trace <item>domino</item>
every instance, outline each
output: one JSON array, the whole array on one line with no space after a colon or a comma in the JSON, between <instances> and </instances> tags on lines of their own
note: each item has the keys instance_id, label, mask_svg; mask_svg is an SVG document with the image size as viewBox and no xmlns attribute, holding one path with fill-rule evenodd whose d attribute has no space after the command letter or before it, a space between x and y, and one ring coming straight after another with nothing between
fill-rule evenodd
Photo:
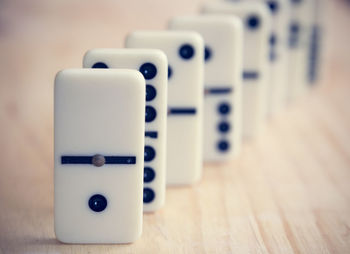
<instances>
[{"instance_id":1,"label":"domino","mask_svg":"<svg viewBox=\"0 0 350 254\"><path fill-rule=\"evenodd\" d=\"M146 95L145 140L144 177L143 210L147 212L155 211L162 207L165 201L166 181L166 131L167 109L167 57L162 51L154 49L94 49L87 52L84 57L83 64L84 68L128 68L140 71L143 75L146 81Z\"/></svg>"},{"instance_id":2,"label":"domino","mask_svg":"<svg viewBox=\"0 0 350 254\"><path fill-rule=\"evenodd\" d=\"M130 243L140 237L142 229L142 209L144 133L145 129L144 117L145 107L145 81L142 75L134 70L104 70L82 69L68 69L58 73L55 79L54 98L54 197L54 215L55 233L58 240L65 243Z\"/></svg>"},{"instance_id":3,"label":"domino","mask_svg":"<svg viewBox=\"0 0 350 254\"><path fill-rule=\"evenodd\" d=\"M290 16L287 0L264 0L270 11L272 22L271 32L269 42L270 43L269 56L271 66L270 71L270 78L271 86L268 107L268 115L272 116L281 111L286 106L288 90L288 80L287 80L289 68L288 63L288 28Z\"/></svg>"},{"instance_id":4,"label":"domino","mask_svg":"<svg viewBox=\"0 0 350 254\"><path fill-rule=\"evenodd\" d=\"M306 0L302 1L298 0L290 1L290 10L291 16L289 28L289 67L290 65L288 100L293 101L297 98L306 93L308 89L308 85L309 54L309 50L311 43L310 37L312 29L312 0Z\"/></svg>"},{"instance_id":5,"label":"domino","mask_svg":"<svg viewBox=\"0 0 350 254\"><path fill-rule=\"evenodd\" d=\"M187 16L174 18L169 24L170 29L179 30L190 30L198 32L204 38L205 46L205 74L204 82L205 86L204 115L203 153L204 161L223 161L231 159L238 154L241 142L241 100L242 72L243 30L241 21L235 17L211 15Z\"/></svg>"},{"instance_id":6,"label":"domino","mask_svg":"<svg viewBox=\"0 0 350 254\"><path fill-rule=\"evenodd\" d=\"M181 185L192 184L196 182L201 178L202 166L202 120L203 90L204 48L203 40L200 35L194 32L166 31L136 31L127 36L126 43L126 48L155 48L164 51L168 58L168 107L167 130L167 185Z\"/></svg>"},{"instance_id":7,"label":"domino","mask_svg":"<svg viewBox=\"0 0 350 254\"><path fill-rule=\"evenodd\" d=\"M243 98L242 111L243 121L242 130L244 138L252 138L256 136L261 132L266 114L267 110L267 94L270 88L268 83L269 79L268 58L269 41L271 26L268 11L265 5L261 3L251 2L217 2L213 3L208 3L203 6L202 12L206 14L218 14L235 15L242 19L243 23L244 31L243 35L244 39L243 60Z\"/></svg>"},{"instance_id":8,"label":"domino","mask_svg":"<svg viewBox=\"0 0 350 254\"><path fill-rule=\"evenodd\" d=\"M271 30L269 39L270 49L269 47L270 77L270 85L271 87L268 92L268 108L267 110L268 116L272 116L281 111L286 106L288 91L288 73L289 69L288 62L288 29L290 17L289 3L288 0L259 0L257 1L262 2L268 7L271 19Z\"/></svg>"},{"instance_id":9,"label":"domino","mask_svg":"<svg viewBox=\"0 0 350 254\"><path fill-rule=\"evenodd\" d=\"M318 83L320 74L320 69L322 42L322 37L323 17L325 1L323 0L312 0L312 25L310 34L308 54L308 66L307 77L308 85L311 87Z\"/></svg>"}]
</instances>

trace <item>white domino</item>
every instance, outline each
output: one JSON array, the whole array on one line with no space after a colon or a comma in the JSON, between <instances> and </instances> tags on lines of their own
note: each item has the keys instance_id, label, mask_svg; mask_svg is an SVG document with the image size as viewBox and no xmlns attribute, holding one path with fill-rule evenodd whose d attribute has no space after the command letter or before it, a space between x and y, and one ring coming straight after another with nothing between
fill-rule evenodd
<instances>
[{"instance_id":1,"label":"white domino","mask_svg":"<svg viewBox=\"0 0 350 254\"><path fill-rule=\"evenodd\" d=\"M269 79L269 69L268 58L270 27L271 27L268 10L263 3L249 2L217 2L213 3L208 3L204 5L202 11L203 13L232 15L240 17L243 21L244 33L243 68L243 102L242 106L243 122L242 129L244 137L249 138L257 136L262 129L267 110L267 94L270 87L268 83Z\"/></svg>"},{"instance_id":2,"label":"white domino","mask_svg":"<svg viewBox=\"0 0 350 254\"><path fill-rule=\"evenodd\" d=\"M288 95L290 102L307 92L308 88L309 53L311 42L312 25L313 21L312 13L313 13L312 6L313 0L295 0L290 2L290 10L291 16L289 28L289 70L290 68L289 77L289 90Z\"/></svg>"},{"instance_id":3,"label":"white domino","mask_svg":"<svg viewBox=\"0 0 350 254\"><path fill-rule=\"evenodd\" d=\"M144 136L145 88L145 80L139 72L134 70L106 70L84 69L69 69L58 73L55 80L54 109L55 132L54 177L55 198L54 217L56 238L61 241L67 243L127 243L135 241L141 235L142 227L142 208Z\"/></svg>"},{"instance_id":4,"label":"white domino","mask_svg":"<svg viewBox=\"0 0 350 254\"><path fill-rule=\"evenodd\" d=\"M268 104L268 115L274 115L282 110L286 106L288 90L288 77L289 68L288 61L288 31L290 16L289 5L288 0L263 0L269 8L272 19L272 23L270 39L270 47L269 51L271 67L270 72L271 70L270 80L271 84L270 97Z\"/></svg>"},{"instance_id":5,"label":"white domino","mask_svg":"<svg viewBox=\"0 0 350 254\"><path fill-rule=\"evenodd\" d=\"M144 211L148 212L157 210L163 206L165 201L166 181L166 131L167 109L167 71L168 65L166 56L162 51L154 49L94 49L87 52L84 57L83 64L84 68L128 68L140 71L143 75L146 81L146 113L145 136L144 194L143 198L144 204Z\"/></svg>"},{"instance_id":6,"label":"white domino","mask_svg":"<svg viewBox=\"0 0 350 254\"><path fill-rule=\"evenodd\" d=\"M271 68L270 69L270 88L268 91L268 107L267 111L268 115L272 116L281 111L285 106L287 102L288 86L288 73L289 69L288 60L288 32L290 16L289 4L289 0L245 0L248 1L256 1L264 3L268 7L272 22L271 23L271 31L269 39L270 46L269 49L269 56Z\"/></svg>"},{"instance_id":7,"label":"white domino","mask_svg":"<svg viewBox=\"0 0 350 254\"><path fill-rule=\"evenodd\" d=\"M126 47L131 48L156 48L164 51L168 58L169 67L168 76L168 105L167 140L167 184L172 185L176 185L193 184L201 179L202 165L202 120L203 88L204 50L203 40L200 35L194 32L160 31L138 31L129 35L126 40Z\"/></svg>"},{"instance_id":8,"label":"white domino","mask_svg":"<svg viewBox=\"0 0 350 254\"><path fill-rule=\"evenodd\" d=\"M308 64L307 77L308 85L311 87L318 83L321 75L322 45L323 28L324 16L324 10L326 2L325 0L312 0L312 12L311 16L312 20L309 44L308 55Z\"/></svg>"},{"instance_id":9,"label":"white domino","mask_svg":"<svg viewBox=\"0 0 350 254\"><path fill-rule=\"evenodd\" d=\"M242 67L243 35L242 23L238 18L226 16L208 15L202 15L200 16L192 16L178 17L170 21L169 26L171 29L182 30L192 30L200 33L204 39L205 45L205 76L204 80L205 88L204 111L204 143L203 155L205 161L224 161L232 158L238 154L241 142L241 122L242 124L241 105Z\"/></svg>"}]
</instances>

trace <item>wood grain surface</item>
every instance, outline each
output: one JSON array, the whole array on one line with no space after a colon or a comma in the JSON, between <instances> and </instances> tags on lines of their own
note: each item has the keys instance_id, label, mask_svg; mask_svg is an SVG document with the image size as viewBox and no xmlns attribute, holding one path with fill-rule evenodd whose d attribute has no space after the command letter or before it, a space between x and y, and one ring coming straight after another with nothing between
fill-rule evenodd
<instances>
[{"instance_id":1,"label":"wood grain surface","mask_svg":"<svg viewBox=\"0 0 350 254\"><path fill-rule=\"evenodd\" d=\"M89 0L33 1L0 1L0 152L0 253L308 253L350 253L350 57L349 44L350 7L343 1L337 0L327 1L327 12L324 19L327 36L324 41L323 74L321 84L303 97L287 106L284 111L266 122L266 128L259 138L245 143L238 159L227 164L207 164L204 168L203 180L194 187L168 188L166 206L159 212L144 215L143 236L133 244L123 245L63 245L55 239L53 224L53 81L55 73L60 69L81 66L84 52L93 47L121 47L125 34L136 29L162 29L170 17L181 14L191 14L197 11L200 1L129 0L125 1L111 0L93 1Z\"/></svg>"}]
</instances>

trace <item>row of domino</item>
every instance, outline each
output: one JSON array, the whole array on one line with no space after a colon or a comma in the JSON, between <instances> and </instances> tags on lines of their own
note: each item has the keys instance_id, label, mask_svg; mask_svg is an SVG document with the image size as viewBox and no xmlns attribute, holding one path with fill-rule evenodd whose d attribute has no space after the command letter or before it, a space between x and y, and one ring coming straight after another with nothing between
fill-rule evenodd
<instances>
[{"instance_id":1,"label":"row of domino","mask_svg":"<svg viewBox=\"0 0 350 254\"><path fill-rule=\"evenodd\" d=\"M135 31L126 38L124 49L93 49L84 54L83 69L71 69L58 72L55 81L55 233L60 241L68 243L121 243L134 242L142 233L142 212L152 212L161 208L165 201L166 185L188 185L200 181L203 161L228 161L238 155L242 137L252 138L258 134L267 115L276 113L285 104L289 97L293 99L307 90L307 86L315 81L316 71L318 27L311 15L318 0L293 0L290 4L285 0L243 0L239 2L220 2L204 5L202 15L179 17L170 20L168 31ZM289 66L293 66L293 72L288 71Z\"/></svg>"}]
</instances>

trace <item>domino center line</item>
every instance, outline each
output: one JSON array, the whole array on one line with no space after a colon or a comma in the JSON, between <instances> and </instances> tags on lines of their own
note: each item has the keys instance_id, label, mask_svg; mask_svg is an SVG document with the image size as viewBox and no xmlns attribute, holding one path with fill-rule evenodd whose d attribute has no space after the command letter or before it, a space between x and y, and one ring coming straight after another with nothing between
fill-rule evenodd
<instances>
[{"instance_id":1,"label":"domino center line","mask_svg":"<svg viewBox=\"0 0 350 254\"><path fill-rule=\"evenodd\" d=\"M256 71L244 71L243 74L243 79L245 80L258 79L259 77L259 73Z\"/></svg>"},{"instance_id":2,"label":"domino center line","mask_svg":"<svg viewBox=\"0 0 350 254\"><path fill-rule=\"evenodd\" d=\"M136 157L134 156L101 156L100 154L98 159L103 160L103 164L136 164ZM90 164L95 165L94 159L98 155L90 156L71 156L63 155L65 156L61 156L61 164Z\"/></svg>"},{"instance_id":3,"label":"domino center line","mask_svg":"<svg viewBox=\"0 0 350 254\"><path fill-rule=\"evenodd\" d=\"M196 114L196 109L194 108L169 108L168 111L168 115L192 115Z\"/></svg>"},{"instance_id":4,"label":"domino center line","mask_svg":"<svg viewBox=\"0 0 350 254\"><path fill-rule=\"evenodd\" d=\"M228 94L232 92L233 92L233 88L231 87L216 87L214 88L205 88L205 95L213 94L214 95L224 94Z\"/></svg>"},{"instance_id":5,"label":"domino center line","mask_svg":"<svg viewBox=\"0 0 350 254\"><path fill-rule=\"evenodd\" d=\"M158 132L154 131L146 131L145 133L145 137L156 138L158 137Z\"/></svg>"}]
</instances>

